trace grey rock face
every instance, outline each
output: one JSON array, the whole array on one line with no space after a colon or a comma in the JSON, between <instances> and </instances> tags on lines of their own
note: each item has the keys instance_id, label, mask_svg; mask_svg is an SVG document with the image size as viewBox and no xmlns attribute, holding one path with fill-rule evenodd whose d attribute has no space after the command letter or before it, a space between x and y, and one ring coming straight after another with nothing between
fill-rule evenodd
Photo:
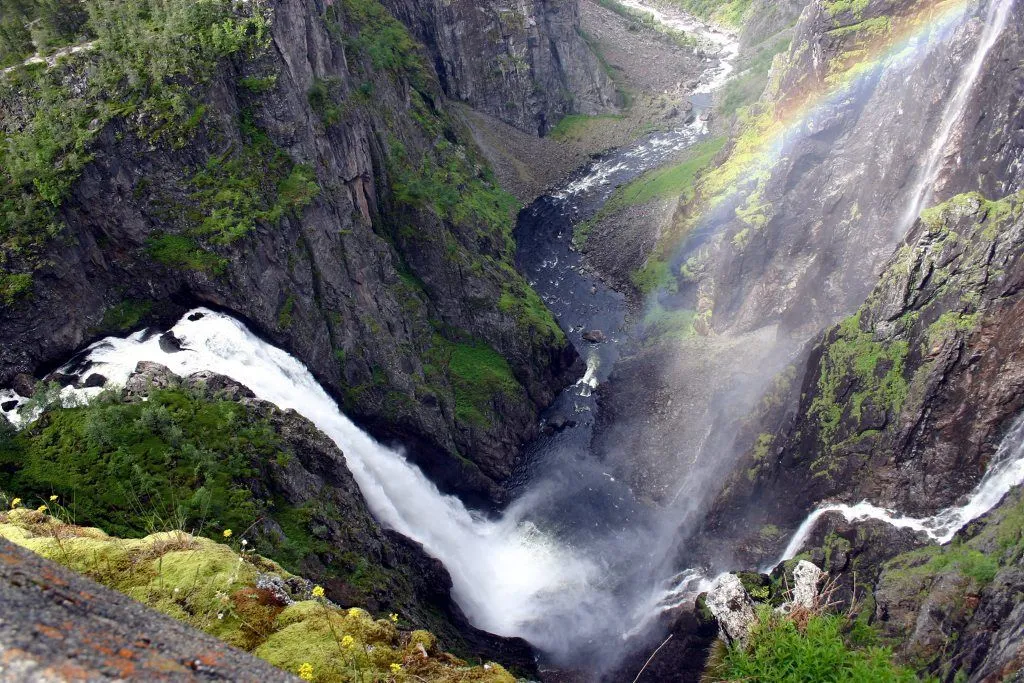
<instances>
[{"instance_id":1,"label":"grey rock face","mask_svg":"<svg viewBox=\"0 0 1024 683\"><path fill-rule=\"evenodd\" d=\"M414 74L377 68L368 56L345 43L360 27L335 24L321 4L310 0L278 0L273 3L272 46L259 59L226 62L194 96L207 107L198 131L180 150L161 147L139 138L131 122L115 119L105 128L91 151L93 157L62 207L64 233L49 245L44 267L36 273L30 301L0 307L0 384L63 358L99 334L106 311L126 301L152 301L154 314L166 322L198 302L230 310L263 335L297 356L343 404L347 413L382 440L403 442L409 456L444 488L486 503L503 497L499 483L510 474L522 442L536 434L536 415L569 380L576 354L562 337L535 325L524 282L512 269L512 247L503 231L479 217L437 212L432 201L402 201L393 190L409 186L423 159L437 153L442 139L462 165L468 182L491 183L468 138L453 122L429 62ZM155 235L180 232L184 226L162 207L190 207L191 174L225 149L246 149L248 124L261 128L276 148L314 171L321 192L302 212L283 215L276 225L258 224L243 238L228 245L205 244L226 264L220 273L161 265L147 249ZM507 361L519 389L496 394L483 410L501 418L467 421L457 409L454 380L446 361L452 343L489 346ZM308 96L317 83L328 88L344 119L328 124ZM245 77L261 78L271 73L278 78L269 93L253 93L238 84ZM535 14L537 45L550 43L542 27L559 23ZM574 3L559 3L561 15L571 25ZM372 92L372 101L360 103L361 92ZM396 157L398 147L405 150L405 166Z\"/></svg>"},{"instance_id":2,"label":"grey rock face","mask_svg":"<svg viewBox=\"0 0 1024 683\"><path fill-rule=\"evenodd\" d=\"M752 601L739 578L731 573L719 578L714 587L707 595L705 604L719 622L722 637L726 642L741 647L745 647L751 631L757 620Z\"/></svg>"},{"instance_id":3,"label":"grey rock face","mask_svg":"<svg viewBox=\"0 0 1024 683\"><path fill-rule=\"evenodd\" d=\"M595 114L614 109L614 86L580 35L579 0L515 0L509 3L473 0L386 0L386 4L427 48L446 94L526 131L544 134L564 115L570 113Z\"/></svg>"},{"instance_id":4,"label":"grey rock face","mask_svg":"<svg viewBox=\"0 0 1024 683\"><path fill-rule=\"evenodd\" d=\"M853 86L825 98L843 81L841 64L845 53L871 43L860 23L914 16L921 9L911 0L869 2L862 12L841 11L833 15L826 3L810 2L797 24L787 61L776 72L764 100L778 111L790 111L783 152L770 160L767 172L733 199L736 205L715 218L718 233L698 295L713 314L712 326L716 332L742 332L777 323L801 340L853 311L870 291L877 273L903 236L900 226L919 167L935 138L920 132L936 130L980 35L988 2L978 4L971 19L959 23L955 33L934 35L929 43L919 34L912 57L852 80ZM997 199L1020 185L1013 163L1021 154L1019 89L1020 77L1008 71L1021 55L1019 8L990 54L963 118L955 128L946 155L952 168L946 170L936 191L939 201L962 191L982 190ZM979 172L988 178L979 186Z\"/></svg>"},{"instance_id":5,"label":"grey rock face","mask_svg":"<svg viewBox=\"0 0 1024 683\"><path fill-rule=\"evenodd\" d=\"M150 609L132 599L0 538L0 601L5 607L0 619L0 675L5 681L127 680L184 681L260 680L269 683L291 683L300 679L181 622Z\"/></svg>"}]
</instances>

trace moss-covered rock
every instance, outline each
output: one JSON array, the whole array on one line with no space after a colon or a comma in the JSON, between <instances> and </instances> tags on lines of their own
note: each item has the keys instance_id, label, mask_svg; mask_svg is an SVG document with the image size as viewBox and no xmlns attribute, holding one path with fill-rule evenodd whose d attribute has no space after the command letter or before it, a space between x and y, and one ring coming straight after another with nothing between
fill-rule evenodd
<instances>
[{"instance_id":1,"label":"moss-covered rock","mask_svg":"<svg viewBox=\"0 0 1024 683\"><path fill-rule=\"evenodd\" d=\"M395 680L466 681L509 683L515 680L500 664L471 665L439 649L435 635L425 631L402 631L396 626L397 615L378 620L361 608L344 609L327 600L314 584L298 579L270 560L247 550L239 542L233 547L181 531L158 533L138 539L112 538L99 529L71 525L43 511L18 507L0 515L0 536L127 594L148 605L281 667L315 681Z\"/></svg>"}]
</instances>

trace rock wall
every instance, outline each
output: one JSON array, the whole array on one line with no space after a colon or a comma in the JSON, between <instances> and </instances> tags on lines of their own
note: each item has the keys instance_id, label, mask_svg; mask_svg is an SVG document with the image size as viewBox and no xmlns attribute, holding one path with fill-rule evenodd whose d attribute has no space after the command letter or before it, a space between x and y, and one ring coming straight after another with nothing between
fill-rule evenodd
<instances>
[{"instance_id":1,"label":"rock wall","mask_svg":"<svg viewBox=\"0 0 1024 683\"><path fill-rule=\"evenodd\" d=\"M937 131L946 106L979 39L988 3L979 3L970 19L929 20L925 3L903 0L871 2L857 12L826 2L811 2L799 20L788 56L777 64L761 104L738 124L737 143L711 184L728 195L716 214L699 219L701 229L716 233L695 267L701 272L694 297L700 312L711 315L711 327L717 332L743 332L778 322L800 340L854 311L871 289L876 273L903 237L899 232L920 160L925 158L934 138L919 131ZM964 170L939 189L939 200L964 191L983 190L998 198L1015 188L1006 181L988 180L980 188L977 173L990 166L996 179L1021 154L1015 131L1020 107L1013 93L1021 85L1011 66L1020 52L1020 8L990 54L963 119L955 129L945 156L956 160L958 150L968 150L957 162ZM995 83L1015 82L1014 86L995 94ZM876 60L851 71L867 53ZM908 40L911 49L894 50Z\"/></svg>"},{"instance_id":2,"label":"rock wall","mask_svg":"<svg viewBox=\"0 0 1024 683\"><path fill-rule=\"evenodd\" d=\"M386 0L387 4L427 48L445 93L451 98L463 101L525 131L543 135L563 116L570 113L595 114L615 109L615 88L580 34L580 14L578 0L516 0L510 3L482 2L471 0Z\"/></svg>"},{"instance_id":3,"label":"rock wall","mask_svg":"<svg viewBox=\"0 0 1024 683\"><path fill-rule=\"evenodd\" d=\"M444 487L481 500L499 500L521 444L535 433L535 414L568 381L575 354L537 297L513 268L511 233L516 202L499 190L460 126L449 116L432 67L398 23L374 0L323 6L312 0L279 0L271 4L271 46L254 56L223 59L209 81L189 84L190 95L201 107L195 128L179 143L142 136L138 116L111 119L89 148L91 158L59 207L60 231L34 263L29 292L0 303L0 384L54 363L93 338L120 329L126 311L137 311L127 322L169 320L196 302L228 309L302 360L343 403L347 412L382 439L402 441L412 458ZM305 207L267 220L257 219L239 235L209 236L202 228L219 215L196 188L201 171L230 164L231 173L269 184L258 175L282 159L308 172L318 188ZM58 65L72 82L92 71L94 54L85 50ZM34 115L31 106L16 98L2 102L13 131ZM8 257L4 274L30 267ZM214 179L213 187L228 187L234 176ZM571 22L572 3L560 7ZM540 37L547 22L531 29Z\"/></svg>"},{"instance_id":4,"label":"rock wall","mask_svg":"<svg viewBox=\"0 0 1024 683\"><path fill-rule=\"evenodd\" d=\"M772 545L756 535L763 525L770 523L793 529L821 500L868 501L914 516L925 516L952 505L978 483L1013 418L1024 408L1024 354L1017 323L1024 312L1023 286L1024 224L1020 194L995 203L969 193L928 211L892 261L861 311L831 329L810 350L805 372L791 373L792 382L780 382L739 439L749 448L711 514L707 534L737 534L752 551Z\"/></svg>"}]
</instances>

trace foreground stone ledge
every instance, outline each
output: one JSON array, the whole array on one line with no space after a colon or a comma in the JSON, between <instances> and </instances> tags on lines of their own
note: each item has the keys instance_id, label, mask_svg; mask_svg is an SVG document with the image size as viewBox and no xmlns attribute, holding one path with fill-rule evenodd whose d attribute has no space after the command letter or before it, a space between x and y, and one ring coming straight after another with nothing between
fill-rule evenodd
<instances>
[{"instance_id":1,"label":"foreground stone ledge","mask_svg":"<svg viewBox=\"0 0 1024 683\"><path fill-rule=\"evenodd\" d=\"M100 681L104 680L257 681L269 683L299 680L293 676L225 643L150 609L133 600L0 538L0 681Z\"/></svg>"}]
</instances>

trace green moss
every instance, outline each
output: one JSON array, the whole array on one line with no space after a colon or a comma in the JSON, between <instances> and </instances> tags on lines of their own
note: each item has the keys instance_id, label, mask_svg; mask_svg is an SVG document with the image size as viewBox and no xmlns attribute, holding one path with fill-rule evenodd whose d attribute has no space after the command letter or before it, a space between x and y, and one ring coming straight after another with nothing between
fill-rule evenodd
<instances>
[{"instance_id":1,"label":"green moss","mask_svg":"<svg viewBox=\"0 0 1024 683\"><path fill-rule=\"evenodd\" d=\"M876 341L872 332L861 330L861 311L841 323L826 340L817 382L817 392L807 413L818 421L821 442L829 451L833 449L843 416L847 412L859 424L865 404L894 416L899 414L908 393L908 383L904 375L905 364L908 353L908 343L902 340ZM818 467L828 466L827 458L819 458Z\"/></svg>"},{"instance_id":2,"label":"green moss","mask_svg":"<svg viewBox=\"0 0 1024 683\"><path fill-rule=\"evenodd\" d=\"M667 285L672 279L669 267L667 262L658 258L650 258L646 264L640 269L631 274L631 280L633 284L642 294L646 295Z\"/></svg>"},{"instance_id":3,"label":"green moss","mask_svg":"<svg viewBox=\"0 0 1024 683\"><path fill-rule=\"evenodd\" d=\"M32 275L28 273L18 273L12 274L0 273L0 302L4 305L11 305L20 300L27 297L32 292L33 279Z\"/></svg>"},{"instance_id":4,"label":"green moss","mask_svg":"<svg viewBox=\"0 0 1024 683\"><path fill-rule=\"evenodd\" d=\"M150 313L153 305L151 301L145 300L126 300L107 309L104 313L101 325L102 329L125 331L135 329L144 317Z\"/></svg>"},{"instance_id":5,"label":"green moss","mask_svg":"<svg viewBox=\"0 0 1024 683\"><path fill-rule=\"evenodd\" d=\"M425 680L449 682L513 683L515 679L498 664L474 667L438 649L436 637L425 631L401 632L390 619L377 619L361 608L344 609L310 594L285 607L273 593L256 587L258 576L269 574L285 580L293 578L278 565L258 555L178 531L156 534L140 539L111 538L98 529L73 526L47 514L21 509L0 514L0 535L157 609L295 674L303 670L312 672L312 680L322 683L361 680Z\"/></svg>"},{"instance_id":6,"label":"green moss","mask_svg":"<svg viewBox=\"0 0 1024 683\"><path fill-rule=\"evenodd\" d=\"M530 287L523 282L506 285L498 303L499 310L505 313L516 315L521 326L534 331L543 339L553 341L557 344L565 344L565 334L555 321L550 311L544 304L539 295Z\"/></svg>"},{"instance_id":7,"label":"green moss","mask_svg":"<svg viewBox=\"0 0 1024 683\"><path fill-rule=\"evenodd\" d=\"M290 328L293 322L293 315L295 303L295 299L294 295L289 295L285 301L278 314L278 327L281 329L286 330Z\"/></svg>"},{"instance_id":8,"label":"green moss","mask_svg":"<svg viewBox=\"0 0 1024 683\"><path fill-rule=\"evenodd\" d=\"M671 340L680 341L692 337L696 334L694 327L696 313L689 309L669 310L664 308L659 302L654 302L645 313L642 323L646 342L653 343L660 343Z\"/></svg>"},{"instance_id":9,"label":"green moss","mask_svg":"<svg viewBox=\"0 0 1024 683\"><path fill-rule=\"evenodd\" d=\"M953 543L945 546L932 545L902 554L891 560L885 566L886 580L901 582L913 579L929 579L949 571L954 571L976 582L979 589L992 581L998 571L999 565L998 559L962 543Z\"/></svg>"},{"instance_id":10,"label":"green moss","mask_svg":"<svg viewBox=\"0 0 1024 683\"><path fill-rule=\"evenodd\" d=\"M595 129L600 129L609 122L621 120L625 117L618 115L591 115L571 114L563 117L547 134L552 138L558 140L579 140L593 133Z\"/></svg>"},{"instance_id":11,"label":"green moss","mask_svg":"<svg viewBox=\"0 0 1024 683\"><path fill-rule=\"evenodd\" d=\"M513 399L522 395L523 389L515 378L507 361L491 347L481 343L456 343L449 346L448 368L454 389L456 418L463 422L488 428L499 415L495 400L499 395Z\"/></svg>"}]
</instances>

